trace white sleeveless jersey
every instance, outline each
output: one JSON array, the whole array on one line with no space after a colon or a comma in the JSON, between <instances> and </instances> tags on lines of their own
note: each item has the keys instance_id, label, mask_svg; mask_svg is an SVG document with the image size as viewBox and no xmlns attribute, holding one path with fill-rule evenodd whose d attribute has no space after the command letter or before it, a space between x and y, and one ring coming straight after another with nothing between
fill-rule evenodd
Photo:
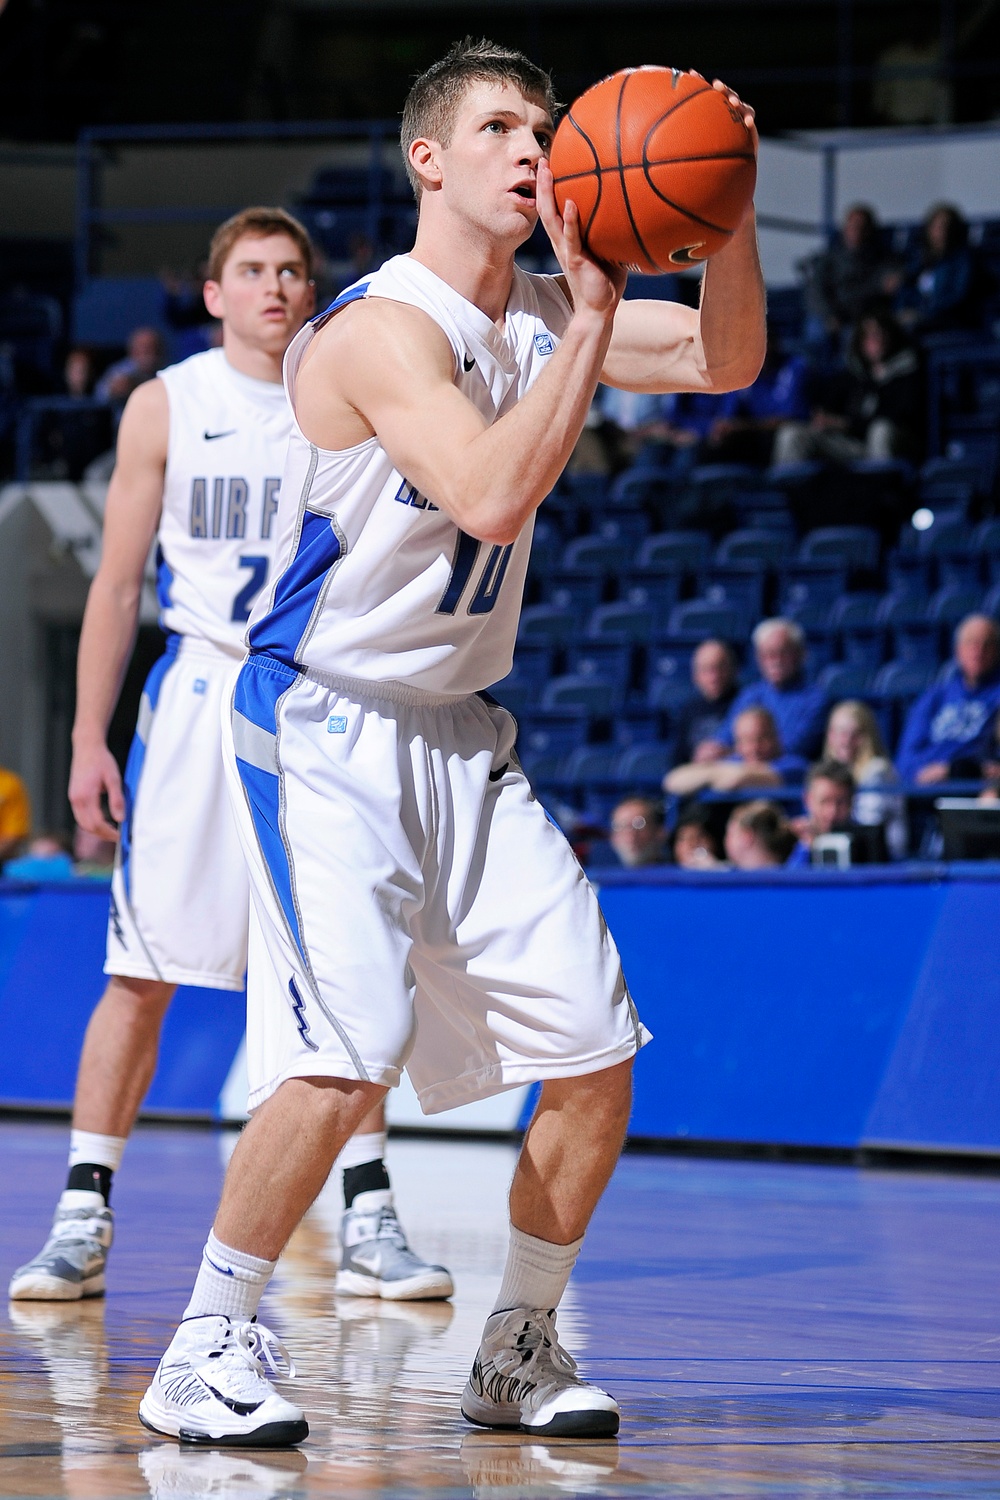
<instances>
[{"instance_id":1,"label":"white sleeveless jersey","mask_svg":"<svg viewBox=\"0 0 1000 1500\"><path fill-rule=\"evenodd\" d=\"M361 296L386 298L423 309L442 328L454 351L456 385L491 423L512 408L537 377L553 353L571 315L570 304L553 278L515 271L504 331L439 277L409 256L398 256L342 294L323 315L300 332L285 355L285 378L293 419L278 514L278 569L273 587L254 610L247 638L251 650L271 654L292 667L372 682L398 681L435 695L467 695L503 678L510 669L533 527L530 519L515 542L504 547L482 543L466 534L429 498L417 492L374 438L343 451L324 451L308 441L294 422L296 378L304 352L328 315Z\"/></svg>"},{"instance_id":2,"label":"white sleeveless jersey","mask_svg":"<svg viewBox=\"0 0 1000 1500\"><path fill-rule=\"evenodd\" d=\"M269 582L277 537L276 512L291 419L283 385L250 378L230 366L221 348L198 354L159 373L169 401L169 441L158 542L158 594L161 624L167 631L204 639L230 652L241 652L252 604Z\"/></svg>"}]
</instances>

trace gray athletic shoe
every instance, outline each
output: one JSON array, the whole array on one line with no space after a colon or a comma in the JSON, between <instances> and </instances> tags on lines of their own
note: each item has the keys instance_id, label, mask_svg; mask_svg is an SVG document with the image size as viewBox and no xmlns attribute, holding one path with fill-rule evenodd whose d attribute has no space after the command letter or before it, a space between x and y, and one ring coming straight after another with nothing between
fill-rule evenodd
<instances>
[{"instance_id":1,"label":"gray athletic shoe","mask_svg":"<svg viewBox=\"0 0 1000 1500\"><path fill-rule=\"evenodd\" d=\"M450 1297L454 1289L452 1277L444 1267L425 1263L410 1250L392 1205L391 1190L374 1190L357 1195L352 1207L345 1212L341 1228L342 1260L334 1287L338 1294L398 1300L436 1300Z\"/></svg>"},{"instance_id":2,"label":"gray athletic shoe","mask_svg":"<svg viewBox=\"0 0 1000 1500\"><path fill-rule=\"evenodd\" d=\"M104 1295L107 1253L112 1243L114 1215L98 1192L66 1189L61 1195L49 1237L40 1253L31 1261L17 1270L10 1283L8 1295L13 1300L71 1301Z\"/></svg>"},{"instance_id":3,"label":"gray athletic shoe","mask_svg":"<svg viewBox=\"0 0 1000 1500\"><path fill-rule=\"evenodd\" d=\"M497 1312L488 1317L479 1351L461 1399L461 1410L466 1419L480 1426L516 1430L540 1436L590 1438L613 1437L618 1433L620 1416L616 1401L604 1391L579 1379L575 1361L560 1344L555 1329L555 1312L521 1307Z\"/></svg>"}]
</instances>

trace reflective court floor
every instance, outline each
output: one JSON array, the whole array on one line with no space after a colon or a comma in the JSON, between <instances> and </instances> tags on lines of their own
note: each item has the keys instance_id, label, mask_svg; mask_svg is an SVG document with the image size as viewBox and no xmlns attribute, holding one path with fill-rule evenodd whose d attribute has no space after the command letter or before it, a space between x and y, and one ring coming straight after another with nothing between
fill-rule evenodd
<instances>
[{"instance_id":1,"label":"reflective court floor","mask_svg":"<svg viewBox=\"0 0 1000 1500\"><path fill-rule=\"evenodd\" d=\"M228 1142L214 1131L145 1126L134 1137L115 1185L117 1229L106 1300L73 1305L0 1303L0 1496L256 1500L316 1497L533 1497L585 1496L770 1497L1000 1496L1000 1178L639 1156L626 1156L599 1211L559 1319L563 1339L588 1374L619 1397L624 1423L619 1442L540 1441L471 1429L460 1416L457 1400L497 1285L505 1249L504 1195L515 1155L509 1146L436 1140L392 1140L388 1157L403 1221L417 1250L456 1274L455 1304L381 1304L332 1296L340 1193L327 1192L283 1256L260 1315L287 1343L300 1372L286 1392L307 1411L312 1433L301 1450L282 1453L182 1449L141 1429L135 1406L185 1304L219 1189ZM3 1280L42 1244L64 1171L67 1132L60 1125L0 1122L0 1274Z\"/></svg>"}]
</instances>

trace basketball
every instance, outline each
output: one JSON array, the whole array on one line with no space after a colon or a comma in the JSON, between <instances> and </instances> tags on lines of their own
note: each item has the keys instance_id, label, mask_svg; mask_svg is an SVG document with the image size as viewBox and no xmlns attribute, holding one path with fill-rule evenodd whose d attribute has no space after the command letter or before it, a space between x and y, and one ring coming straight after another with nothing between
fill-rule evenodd
<instances>
[{"instance_id":1,"label":"basketball","mask_svg":"<svg viewBox=\"0 0 1000 1500\"><path fill-rule=\"evenodd\" d=\"M755 146L741 109L701 77L657 65L622 70L596 83L575 101L557 128L550 157L558 210L571 198L578 206L584 243L594 257L646 274L675 271L703 261L723 247L740 224L753 194L756 178Z\"/></svg>"}]
</instances>

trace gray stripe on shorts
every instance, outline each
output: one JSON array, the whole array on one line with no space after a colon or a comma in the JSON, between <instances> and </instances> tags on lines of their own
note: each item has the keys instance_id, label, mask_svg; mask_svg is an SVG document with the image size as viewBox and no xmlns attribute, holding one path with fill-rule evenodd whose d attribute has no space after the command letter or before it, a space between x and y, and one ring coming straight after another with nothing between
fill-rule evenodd
<instances>
[{"instance_id":1,"label":"gray stripe on shorts","mask_svg":"<svg viewBox=\"0 0 1000 1500\"><path fill-rule=\"evenodd\" d=\"M231 717L235 751L238 758L264 772L274 775L279 775L276 736L249 720L234 708Z\"/></svg>"},{"instance_id":2,"label":"gray stripe on shorts","mask_svg":"<svg viewBox=\"0 0 1000 1500\"><path fill-rule=\"evenodd\" d=\"M141 696L139 709L137 718L136 733L138 737L144 745L148 743L149 733L155 715L155 711L145 690Z\"/></svg>"}]
</instances>

